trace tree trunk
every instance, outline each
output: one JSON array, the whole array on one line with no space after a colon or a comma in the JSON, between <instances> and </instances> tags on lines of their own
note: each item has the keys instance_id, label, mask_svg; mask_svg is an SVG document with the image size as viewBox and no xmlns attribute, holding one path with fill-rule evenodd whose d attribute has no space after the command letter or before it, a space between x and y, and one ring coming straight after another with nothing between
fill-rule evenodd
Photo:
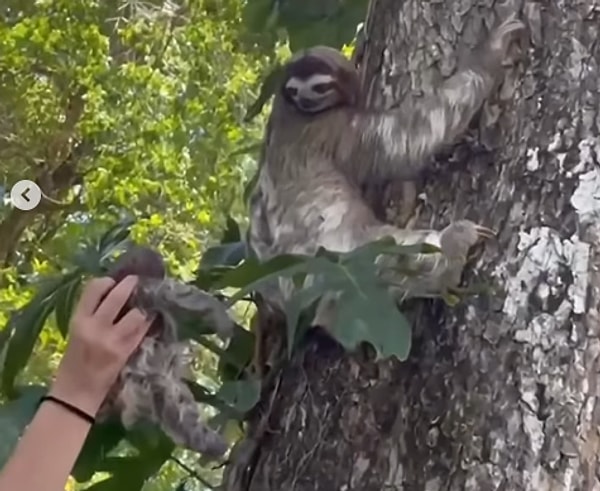
<instances>
[{"instance_id":1,"label":"tree trunk","mask_svg":"<svg viewBox=\"0 0 600 491\"><path fill-rule=\"evenodd\" d=\"M598 381L600 280L600 224L599 5L596 0L511 0L499 7L491 0L373 0L367 25L368 40L364 71L369 103L382 108L428 88L453 72L459 59L478 43L497 20L518 9L531 31L523 62L509 74L496 99L489 101L470 131L470 138L444 156L427 176L415 225L441 228L453 219L468 218L498 230L498 240L489 242L465 276L468 283L485 283L493 291L469 297L454 308L437 301L417 301L409 308L416 329L410 360L372 362L363 354L347 354L312 343L284 370L269 422L268 433L261 444L249 487L250 491L515 490L600 490Z\"/></svg>"}]
</instances>

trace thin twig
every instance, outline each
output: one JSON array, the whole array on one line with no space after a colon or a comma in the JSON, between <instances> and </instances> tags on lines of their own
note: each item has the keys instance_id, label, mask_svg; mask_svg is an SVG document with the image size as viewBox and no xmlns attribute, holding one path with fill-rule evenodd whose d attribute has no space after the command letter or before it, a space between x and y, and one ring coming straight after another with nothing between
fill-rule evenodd
<instances>
[{"instance_id":1,"label":"thin twig","mask_svg":"<svg viewBox=\"0 0 600 491\"><path fill-rule=\"evenodd\" d=\"M192 477L199 481L201 484L210 489L216 489L216 486L210 483L204 478L201 476L193 469L186 464L181 461L175 456L170 456L169 459L178 465L184 470Z\"/></svg>"}]
</instances>

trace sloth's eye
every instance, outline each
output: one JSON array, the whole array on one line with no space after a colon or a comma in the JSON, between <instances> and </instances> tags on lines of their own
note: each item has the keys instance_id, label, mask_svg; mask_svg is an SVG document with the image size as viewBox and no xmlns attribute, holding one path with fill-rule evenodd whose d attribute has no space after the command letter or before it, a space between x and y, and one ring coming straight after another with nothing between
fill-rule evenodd
<instances>
[{"instance_id":1,"label":"sloth's eye","mask_svg":"<svg viewBox=\"0 0 600 491\"><path fill-rule=\"evenodd\" d=\"M313 91L317 93L322 94L330 90L332 85L331 83L319 83L317 84L316 84L311 87Z\"/></svg>"}]
</instances>

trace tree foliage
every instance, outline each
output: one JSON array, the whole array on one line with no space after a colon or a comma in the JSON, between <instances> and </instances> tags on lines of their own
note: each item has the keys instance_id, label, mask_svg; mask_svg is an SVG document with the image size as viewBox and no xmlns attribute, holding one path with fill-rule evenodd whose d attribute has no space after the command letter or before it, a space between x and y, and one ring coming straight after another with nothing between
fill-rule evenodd
<instances>
[{"instance_id":1,"label":"tree foliage","mask_svg":"<svg viewBox=\"0 0 600 491\"><path fill-rule=\"evenodd\" d=\"M236 17L241 15L240 1L224 2L221 9L208 12L202 2L183 8L138 3L92 2L80 3L51 1L43 2L13 2L2 24L0 58L2 120L1 171L7 185L26 177L37 181L46 195L62 204L45 201L35 214L26 214L4 207L2 229L10 239L0 251L0 261L6 265L28 257L27 237L47 239L43 243L46 258L62 257L76 239L88 235L91 226L99 230L127 211L138 219L139 238L164 245L164 249L188 257L197 252L198 230L210 230L223 223L222 210L233 208L242 213L241 184L247 176L247 158L243 155L231 156L235 150L260 136L260 126L240 125L264 58L239 54L236 49Z\"/></svg>"},{"instance_id":2,"label":"tree foliage","mask_svg":"<svg viewBox=\"0 0 600 491\"><path fill-rule=\"evenodd\" d=\"M313 45L326 45L338 48L353 41L357 30L357 26L362 22L365 16L368 0L256 0L248 2L244 12L245 26L249 36L259 44L268 49L273 47L279 38L282 30L286 33L292 52Z\"/></svg>"}]
</instances>

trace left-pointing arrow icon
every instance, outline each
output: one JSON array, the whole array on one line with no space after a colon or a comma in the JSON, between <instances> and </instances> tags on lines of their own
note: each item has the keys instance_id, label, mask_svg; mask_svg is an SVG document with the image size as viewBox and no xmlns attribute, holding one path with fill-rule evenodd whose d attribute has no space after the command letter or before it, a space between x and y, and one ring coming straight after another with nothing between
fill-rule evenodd
<instances>
[{"instance_id":1,"label":"left-pointing arrow icon","mask_svg":"<svg viewBox=\"0 0 600 491\"><path fill-rule=\"evenodd\" d=\"M28 211L33 209L40 203L42 195L40 187L34 182L30 180L21 180L14 184L14 185L11 189L10 195L13 206L18 209L24 211Z\"/></svg>"}]
</instances>

